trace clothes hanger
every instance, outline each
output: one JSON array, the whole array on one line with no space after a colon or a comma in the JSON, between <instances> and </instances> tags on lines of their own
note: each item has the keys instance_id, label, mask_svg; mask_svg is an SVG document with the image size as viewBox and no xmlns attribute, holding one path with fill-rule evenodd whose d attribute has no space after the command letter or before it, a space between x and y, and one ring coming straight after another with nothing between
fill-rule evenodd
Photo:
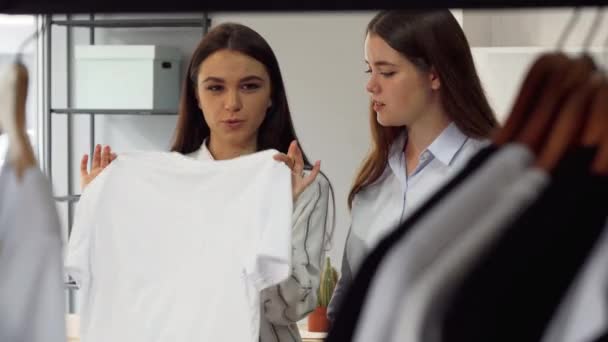
<instances>
[{"instance_id":1,"label":"clothes hanger","mask_svg":"<svg viewBox=\"0 0 608 342\"><path fill-rule=\"evenodd\" d=\"M560 115L563 104L566 103L575 90L587 82L590 76L595 69L595 65L591 59L585 56L570 60L563 68L557 71L552 76L547 87L539 93L540 100L527 121L521 133L517 136L516 141L529 147L532 152L538 156L546 143L548 138L559 138L559 136L552 135L552 128Z\"/></svg>"},{"instance_id":2,"label":"clothes hanger","mask_svg":"<svg viewBox=\"0 0 608 342\"><path fill-rule=\"evenodd\" d=\"M591 168L593 173L599 175L608 176L608 134L605 133L608 132L608 125L604 125L603 136L598 148L598 150L592 164ZM608 104L605 100L602 105L602 110L605 114L608 109ZM608 120L605 121L608 123Z\"/></svg>"},{"instance_id":3,"label":"clothes hanger","mask_svg":"<svg viewBox=\"0 0 608 342\"><path fill-rule=\"evenodd\" d=\"M602 136L604 132L608 132L608 112L606 111L608 108L608 80L606 80L606 76L604 73L604 81L598 90L593 100L590 110L589 118L586 124L580 143L583 146L599 146L602 140ZM583 47L588 50L603 19L603 8L599 6L596 16L588 34L584 41ZM605 43L603 47L607 47Z\"/></svg>"},{"instance_id":4,"label":"clothes hanger","mask_svg":"<svg viewBox=\"0 0 608 342\"><path fill-rule=\"evenodd\" d=\"M553 171L569 149L579 144L586 128L586 124L590 119L591 106L597 93L604 81L603 74L596 72L588 78L590 79L572 92L572 93L559 111L555 122L551 127L550 133L536 162L536 166L549 172Z\"/></svg>"},{"instance_id":5,"label":"clothes hanger","mask_svg":"<svg viewBox=\"0 0 608 342\"><path fill-rule=\"evenodd\" d=\"M583 43L583 51L582 56L578 58L583 63L594 65L594 71L584 80L584 84L573 89L564 105L559 111L555 124L551 126L551 132L543 147L543 149L535 165L547 171L553 171L568 149L581 145L582 138L586 135L587 126L591 125L595 125L599 115L591 115L593 105L600 89L605 82L605 78L602 72L596 70L595 65L589 53L589 48L602 17L602 13L601 8L597 11L595 19Z\"/></svg>"},{"instance_id":6,"label":"clothes hanger","mask_svg":"<svg viewBox=\"0 0 608 342\"><path fill-rule=\"evenodd\" d=\"M580 143L583 146L598 146L602 143L603 137L608 131L608 81L606 79L599 88L593 100L590 110L589 118L587 121Z\"/></svg>"},{"instance_id":7,"label":"clothes hanger","mask_svg":"<svg viewBox=\"0 0 608 342\"><path fill-rule=\"evenodd\" d=\"M24 64L10 64L0 75L0 131L4 132L8 135L9 141L9 146L7 160L14 168L18 178L21 179L26 169L36 165L36 160L26 132L25 119L25 111L28 86L28 73Z\"/></svg>"},{"instance_id":8,"label":"clothes hanger","mask_svg":"<svg viewBox=\"0 0 608 342\"><path fill-rule=\"evenodd\" d=\"M533 64L528 71L513 106L510 114L504 126L494 135L493 140L496 145L500 146L512 141L520 134L533 114L533 110L536 106L540 97L539 94L543 93L547 86L551 84L551 76L557 74L568 66L569 58L562 53L561 50L567 38L578 21L580 15L580 11L577 7L561 34L558 41L556 52L542 54Z\"/></svg>"},{"instance_id":9,"label":"clothes hanger","mask_svg":"<svg viewBox=\"0 0 608 342\"><path fill-rule=\"evenodd\" d=\"M25 170L36 165L36 159L26 131L26 103L28 91L29 74L27 68L22 62L22 53L27 45L37 37L40 33L44 31L44 26L22 42L17 52L15 61L7 66L0 74L0 132L7 134L9 139L9 147L7 156L7 160L13 167L19 180L23 177Z\"/></svg>"},{"instance_id":10,"label":"clothes hanger","mask_svg":"<svg viewBox=\"0 0 608 342\"><path fill-rule=\"evenodd\" d=\"M588 128L587 135L584 137L583 144L595 142L596 139L599 140L598 149L591 166L592 173L604 176L608 176L608 86L601 89L597 97L592 110L592 114L602 118L604 122L601 122L598 118L597 129ZM603 43L604 51L608 46L608 37Z\"/></svg>"},{"instance_id":11,"label":"clothes hanger","mask_svg":"<svg viewBox=\"0 0 608 342\"><path fill-rule=\"evenodd\" d=\"M551 75L553 75L560 70L563 70L569 61L568 57L561 53L548 53L540 56L530 68L524 80L507 120L502 128L498 130L493 139L494 143L499 146L503 145L514 140L517 135L523 130L532 113L532 111L539 99L538 93L549 84Z\"/></svg>"},{"instance_id":12,"label":"clothes hanger","mask_svg":"<svg viewBox=\"0 0 608 342\"><path fill-rule=\"evenodd\" d=\"M550 134L552 139L561 139L558 134L551 134L553 125L557 122L561 114L561 106L566 103L575 90L587 81L592 73L596 68L592 58L590 58L585 49L583 54L577 58L569 58L570 61L552 75L547 87L541 90L539 94L540 99L524 128L516 140L521 143L527 145L538 157L541 151L548 142L548 138ZM568 23L565 30L561 35L557 45L558 50L562 49L567 36L569 35L579 17L580 11L577 7ZM552 149L556 147L557 142L553 142ZM549 162L546 158L543 163Z\"/></svg>"}]
</instances>

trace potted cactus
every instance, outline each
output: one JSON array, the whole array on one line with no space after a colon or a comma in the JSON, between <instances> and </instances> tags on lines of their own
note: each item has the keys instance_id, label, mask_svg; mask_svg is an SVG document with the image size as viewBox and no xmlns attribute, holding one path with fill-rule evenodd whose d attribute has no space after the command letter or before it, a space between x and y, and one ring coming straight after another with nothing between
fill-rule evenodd
<instances>
[{"instance_id":1,"label":"potted cactus","mask_svg":"<svg viewBox=\"0 0 608 342\"><path fill-rule=\"evenodd\" d=\"M338 274L335 268L331 264L330 258L327 257L320 279L320 284L317 293L317 306L313 312L308 317L308 330L312 332L327 332L329 328L329 323L327 317L327 307L330 301L338 279Z\"/></svg>"}]
</instances>

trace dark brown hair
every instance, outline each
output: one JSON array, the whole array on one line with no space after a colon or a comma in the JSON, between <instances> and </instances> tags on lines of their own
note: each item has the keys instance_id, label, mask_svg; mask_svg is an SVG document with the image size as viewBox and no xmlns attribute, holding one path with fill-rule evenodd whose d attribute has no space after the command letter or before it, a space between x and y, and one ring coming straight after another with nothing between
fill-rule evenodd
<instances>
[{"instance_id":1,"label":"dark brown hair","mask_svg":"<svg viewBox=\"0 0 608 342\"><path fill-rule=\"evenodd\" d=\"M191 58L186 75L183 82L178 113L178 118L171 150L185 154L192 152L200 148L202 142L210 135L210 130L198 105L196 96L198 72L203 61L212 54L221 50L229 50L239 52L257 60L264 65L269 75L271 84L271 96L272 104L259 128L257 140L258 150L273 149L286 153L291 142L297 139L289 108L285 89L278 62L274 53L265 39L249 27L234 23L223 23L208 32L198 45ZM305 165L310 167L310 162L303 152Z\"/></svg>"},{"instance_id":2,"label":"dark brown hair","mask_svg":"<svg viewBox=\"0 0 608 342\"><path fill-rule=\"evenodd\" d=\"M466 136L474 138L487 138L498 123L486 98L476 71L468 42L459 24L448 9L444 10L383 11L376 15L368 24L367 33L379 36L390 46L404 56L420 70L426 72L435 71L441 81L440 100L447 115ZM387 164L390 146L404 128L381 126L377 121L376 114L370 107L370 121L373 144L371 152L365 159L348 196L349 207L351 207L356 194L366 186L376 181L382 174Z\"/></svg>"}]
</instances>

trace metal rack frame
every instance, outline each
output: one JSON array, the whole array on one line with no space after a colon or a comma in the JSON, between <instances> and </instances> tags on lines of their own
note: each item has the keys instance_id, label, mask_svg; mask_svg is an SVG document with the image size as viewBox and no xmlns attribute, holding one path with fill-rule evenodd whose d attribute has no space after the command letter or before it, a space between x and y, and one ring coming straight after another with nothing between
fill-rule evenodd
<instances>
[{"instance_id":1,"label":"metal rack frame","mask_svg":"<svg viewBox=\"0 0 608 342\"><path fill-rule=\"evenodd\" d=\"M73 19L68 13L65 20L57 20L51 15L47 15L43 18L44 36L42 64L45 68L43 78L43 140L45 144L43 156L43 169L52 185L53 180L52 173L52 123L54 115L67 115L67 121L67 194L53 197L58 202L67 202L68 208L67 223L69 237L73 222L73 204L79 200L80 195L74 193L73 184L72 160L73 144L72 133L73 129L72 115L86 115L90 116L89 133L90 154L92 155L95 147L95 115L132 115L143 116L174 115L178 113L164 110L150 110L87 108L73 108L73 96L72 92L73 74L73 27L89 28L89 44L95 45L95 28L102 28L106 29L117 28L201 28L203 37L207 32L211 23L207 12L203 12L201 19L193 18L153 19L138 18L126 19L107 19L95 18L95 14L90 14L88 19ZM66 91L67 108L53 108L52 103L52 26L66 26L66 38L67 78ZM74 282L70 281L65 285L69 292L69 312L74 313L74 291L77 287Z\"/></svg>"}]
</instances>

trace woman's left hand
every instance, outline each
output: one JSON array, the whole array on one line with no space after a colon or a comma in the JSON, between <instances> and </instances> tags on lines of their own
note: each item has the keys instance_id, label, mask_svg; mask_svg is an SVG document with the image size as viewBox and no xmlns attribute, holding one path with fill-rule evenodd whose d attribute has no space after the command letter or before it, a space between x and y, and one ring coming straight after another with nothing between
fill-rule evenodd
<instances>
[{"instance_id":1,"label":"woman's left hand","mask_svg":"<svg viewBox=\"0 0 608 342\"><path fill-rule=\"evenodd\" d=\"M292 171L292 185L293 201L295 202L299 196L309 185L313 183L320 171L320 161L316 161L310 174L306 176L304 172L304 163L302 153L298 145L297 141L293 140L290 145L287 154L281 153L274 155L275 160L284 162Z\"/></svg>"}]
</instances>

